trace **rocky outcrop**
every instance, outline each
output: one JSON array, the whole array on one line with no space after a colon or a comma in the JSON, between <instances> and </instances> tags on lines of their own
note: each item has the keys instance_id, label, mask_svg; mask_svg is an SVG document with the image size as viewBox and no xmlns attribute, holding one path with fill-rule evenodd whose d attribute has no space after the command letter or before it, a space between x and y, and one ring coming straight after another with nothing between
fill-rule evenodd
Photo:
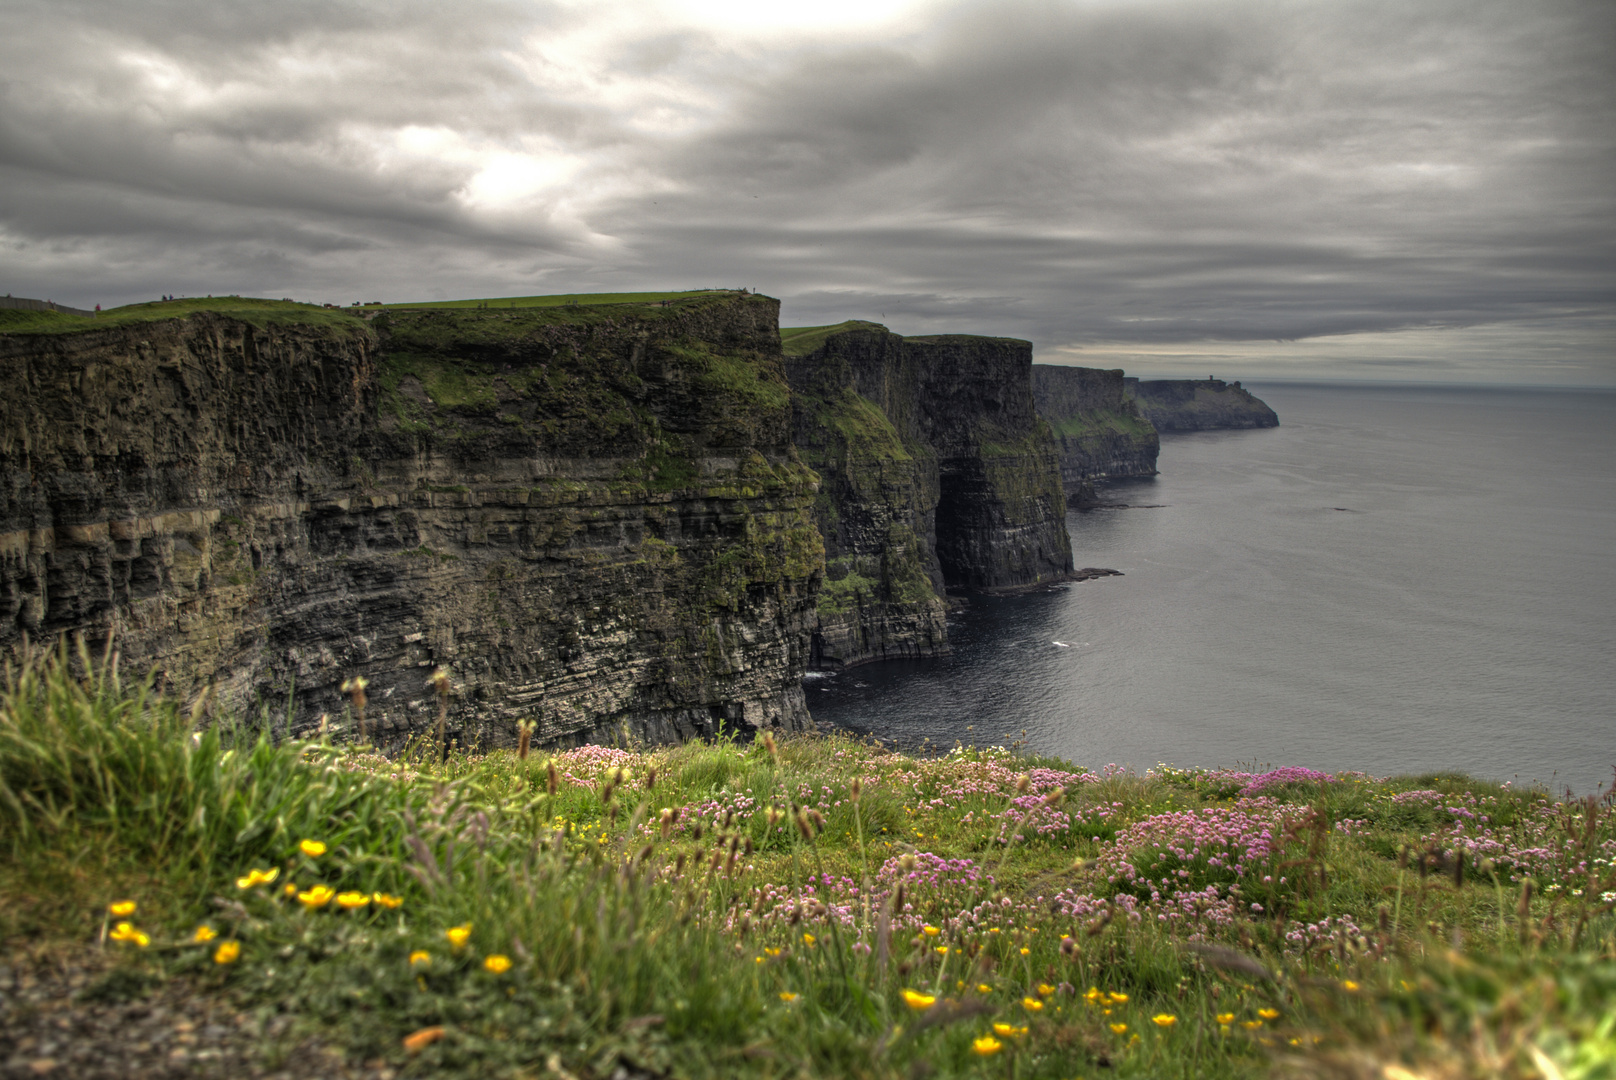
<instances>
[{"instance_id":1,"label":"rocky outcrop","mask_svg":"<svg viewBox=\"0 0 1616 1080\"><path fill-rule=\"evenodd\" d=\"M1124 392L1124 371L1035 364L1032 368L1032 385L1037 412L1049 423L1060 442L1061 477L1068 499L1076 506L1095 502L1094 484L1110 480L1155 475L1160 442L1156 428L1138 411L1131 397Z\"/></svg>"},{"instance_id":2,"label":"rocky outcrop","mask_svg":"<svg viewBox=\"0 0 1616 1080\"><path fill-rule=\"evenodd\" d=\"M658 305L507 309L397 309L360 317L208 314L57 334L0 335L0 365L8 392L0 408L0 644L113 631L126 667L154 666L169 686L238 708L263 705L295 731L347 716L338 686L352 674L369 678L369 717L385 745L431 726L436 711L425 677L440 664L452 674L451 731L463 741L508 742L519 720L535 719L541 743L636 737L661 742L717 731L810 725L801 690L824 551L810 514L818 479L793 451L774 300L731 293Z\"/></svg>"},{"instance_id":3,"label":"rocky outcrop","mask_svg":"<svg viewBox=\"0 0 1616 1080\"><path fill-rule=\"evenodd\" d=\"M786 364L793 395L793 432L803 456L824 478L814 515L826 540L828 574L818 604L815 662L827 667L890 657L934 654L947 649L944 594L947 588L989 590L1024 587L1062 578L1072 570L1056 441L1034 412L1030 380L1031 346L1023 341L962 336L903 338L874 323L848 323L788 339Z\"/></svg>"},{"instance_id":4,"label":"rocky outcrop","mask_svg":"<svg viewBox=\"0 0 1616 1080\"><path fill-rule=\"evenodd\" d=\"M1279 426L1277 414L1263 402L1242 388L1239 382L1228 383L1222 380L1141 380L1128 377L1125 381L1128 394L1134 399L1140 411L1160 432L1177 432L1222 429L1263 428Z\"/></svg>"}]
</instances>

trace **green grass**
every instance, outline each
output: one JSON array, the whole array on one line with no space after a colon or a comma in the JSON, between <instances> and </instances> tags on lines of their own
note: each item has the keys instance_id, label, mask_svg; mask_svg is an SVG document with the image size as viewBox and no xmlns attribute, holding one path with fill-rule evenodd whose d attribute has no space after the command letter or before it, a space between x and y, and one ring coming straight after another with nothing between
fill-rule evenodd
<instances>
[{"instance_id":1,"label":"green grass","mask_svg":"<svg viewBox=\"0 0 1616 1080\"><path fill-rule=\"evenodd\" d=\"M651 304L666 300L679 300L718 295L730 295L734 291L709 289L656 292L593 293L471 299L439 301L424 301L386 304L381 306L390 309L415 308L470 308L475 309L536 308L630 304Z\"/></svg>"},{"instance_id":2,"label":"green grass","mask_svg":"<svg viewBox=\"0 0 1616 1080\"><path fill-rule=\"evenodd\" d=\"M327 309L314 304L246 297L224 296L149 302L108 309L91 318L48 312L0 310L0 333L70 333L121 327L206 313L226 315L260 328L275 326L307 326L365 333L365 324L356 313L378 310L374 308Z\"/></svg>"},{"instance_id":3,"label":"green grass","mask_svg":"<svg viewBox=\"0 0 1616 1080\"><path fill-rule=\"evenodd\" d=\"M451 754L443 764L425 742L391 762L349 743L350 720L336 716L333 739L277 744L261 732L268 716L212 723L81 653L71 675L60 654L9 670L0 708L0 927L11 949L95 944L109 925L108 903L129 900L150 946L109 941L133 983L187 977L205 992L298 1018L289 1039L316 1031L355 1062L381 1059L408 1075L608 1077L620 1066L678 1077L1371 1077L1546 1076L1542 1061L1572 1080L1607 1078L1616 1059L1616 923L1604 898L1616 836L1609 801L1560 806L1545 796L1451 776L1283 782L1252 801L1229 772L1169 769L1097 776L1009 748L910 758L842 737L797 737L774 746L725 740L669 748ZM1246 882L1267 910L1235 904L1233 920L1131 918L1111 881L1129 827L1236 811L1275 815L1274 850L1261 867L1276 883ZM1549 843L1592 858L1592 873L1544 869L1528 899L1481 862L1462 875L1406 851L1468 799L1521 829L1540 822ZM1177 860L1191 884L1220 878L1205 852ZM441 1037L410 1053L406 1037L441 1027ZM1156 867L1164 852L1147 846L1126 857ZM217 962L219 942L239 942L239 958ZM350 912L318 889L360 901Z\"/></svg>"},{"instance_id":4,"label":"green grass","mask_svg":"<svg viewBox=\"0 0 1616 1080\"><path fill-rule=\"evenodd\" d=\"M789 356L804 356L821 347L828 338L839 333L856 330L867 331L890 332L884 325L860 320L849 320L838 324L821 326L780 328L782 351Z\"/></svg>"},{"instance_id":5,"label":"green grass","mask_svg":"<svg viewBox=\"0 0 1616 1080\"><path fill-rule=\"evenodd\" d=\"M382 305L327 308L314 304L236 296L203 297L141 303L104 310L94 319L57 312L0 309L0 333L57 334L117 327L206 313L228 315L261 328L283 325L330 327L359 332L367 325L361 316L416 309L478 309L591 307L654 304L666 300L675 301L734 294L729 290L690 290L686 291L599 293L414 302Z\"/></svg>"}]
</instances>

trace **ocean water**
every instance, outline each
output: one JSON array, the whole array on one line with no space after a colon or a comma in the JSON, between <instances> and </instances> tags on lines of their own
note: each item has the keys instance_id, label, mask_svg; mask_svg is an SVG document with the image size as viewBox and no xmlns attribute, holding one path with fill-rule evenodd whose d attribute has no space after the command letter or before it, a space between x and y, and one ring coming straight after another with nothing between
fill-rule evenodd
<instances>
[{"instance_id":1,"label":"ocean water","mask_svg":"<svg viewBox=\"0 0 1616 1080\"><path fill-rule=\"evenodd\" d=\"M1023 742L1083 765L1293 765L1385 775L1447 770L1586 794L1610 784L1616 764L1616 392L1275 383L1250 386L1281 416L1279 429L1163 436L1158 478L1109 486L1103 495L1130 507L1071 513L1068 520L1077 565L1115 568L1125 575L1013 598L975 598L951 620L955 653L935 660L875 663L805 680L815 719L912 746Z\"/></svg>"}]
</instances>

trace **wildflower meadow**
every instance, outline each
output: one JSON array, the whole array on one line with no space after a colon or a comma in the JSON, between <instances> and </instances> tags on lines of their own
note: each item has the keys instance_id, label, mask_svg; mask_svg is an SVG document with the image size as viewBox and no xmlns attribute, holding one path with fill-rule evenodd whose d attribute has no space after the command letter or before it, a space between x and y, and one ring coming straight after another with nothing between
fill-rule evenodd
<instances>
[{"instance_id":1,"label":"wildflower meadow","mask_svg":"<svg viewBox=\"0 0 1616 1080\"><path fill-rule=\"evenodd\" d=\"M136 989L178 981L280 1023L286 1040L312 1031L352 1061L380 1062L398 1076L1119 1077L1616 1077L1616 822L1609 793L1577 799L1450 775L1379 778L1298 768L1097 770L994 746L916 758L843 736L719 740L676 747L537 750L439 753L431 742L389 759L360 740L273 741L253 718L207 717L118 674L115 661L57 652L11 667L0 703L0 926L10 951L95 950L113 961L105 980Z\"/></svg>"}]
</instances>

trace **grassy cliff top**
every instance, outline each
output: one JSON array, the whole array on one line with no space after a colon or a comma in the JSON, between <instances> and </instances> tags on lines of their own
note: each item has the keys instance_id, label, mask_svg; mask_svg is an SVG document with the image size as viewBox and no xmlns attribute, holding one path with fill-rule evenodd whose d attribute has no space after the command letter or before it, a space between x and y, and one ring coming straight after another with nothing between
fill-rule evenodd
<instances>
[{"instance_id":1,"label":"grassy cliff top","mask_svg":"<svg viewBox=\"0 0 1616 1080\"><path fill-rule=\"evenodd\" d=\"M878 323L859 320L849 320L838 324L817 326L781 328L782 350L787 356L803 356L818 350L831 336L852 331L875 331L891 333L888 327ZM967 344L988 342L1028 346L1026 340L986 335L941 334L937 335L904 336L905 341L928 345Z\"/></svg>"},{"instance_id":2,"label":"grassy cliff top","mask_svg":"<svg viewBox=\"0 0 1616 1080\"><path fill-rule=\"evenodd\" d=\"M79 672L49 661L7 671L0 712L0 932L15 971L63 949L99 955L105 977L39 1012L68 1018L110 995L195 994L300 1018L350 1061L380 1060L410 1075L517 1076L548 1059L553 1073L605 1080L623 1059L648 1073L686 1077L1055 1078L1104 1075L1130 1080L1608 1077L1616 1046L1608 1004L1616 994L1616 813L1608 799L1566 800L1448 773L1376 779L1302 769L1088 769L1003 748L958 748L944 757L912 758L842 736L519 754L444 752L428 739L393 761L353 744L276 740L232 718L196 732L197 709L128 683L83 653ZM15 1038L31 1009L0 1013L0 1037ZM258 1054L287 1047L243 1029ZM332 730L351 737L354 717L341 716Z\"/></svg>"},{"instance_id":3,"label":"grassy cliff top","mask_svg":"<svg viewBox=\"0 0 1616 1080\"><path fill-rule=\"evenodd\" d=\"M364 325L355 317L360 308L339 309L292 301L234 296L218 296L148 302L104 310L93 318L56 312L0 309L0 333L51 334L73 333L133 325L208 313L230 316L260 327L275 325L329 327L352 330Z\"/></svg>"},{"instance_id":4,"label":"grassy cliff top","mask_svg":"<svg viewBox=\"0 0 1616 1080\"><path fill-rule=\"evenodd\" d=\"M635 304L649 304L701 297L732 294L736 290L718 289L680 291L561 294L534 296L410 302L380 305L385 308L470 308L474 309L541 308Z\"/></svg>"},{"instance_id":5,"label":"grassy cliff top","mask_svg":"<svg viewBox=\"0 0 1616 1080\"><path fill-rule=\"evenodd\" d=\"M941 334L937 335L905 336L906 342L930 345L965 344L982 343L986 342L1030 347L1030 342L1024 339L987 335L957 334Z\"/></svg>"},{"instance_id":6,"label":"grassy cliff top","mask_svg":"<svg viewBox=\"0 0 1616 1080\"><path fill-rule=\"evenodd\" d=\"M816 326L781 328L782 350L787 356L799 356L806 355L821 347L829 337L839 333L860 330L890 332L884 325L860 320L849 320L837 324Z\"/></svg>"},{"instance_id":7,"label":"grassy cliff top","mask_svg":"<svg viewBox=\"0 0 1616 1080\"><path fill-rule=\"evenodd\" d=\"M337 328L351 331L364 325L363 319L381 311L428 309L548 309L553 321L564 321L574 313L583 316L584 310L627 305L650 305L738 294L731 290L694 290L671 292L603 293L429 301L382 305L361 305L331 308L296 301L234 296L195 297L142 303L104 310L93 318L52 311L0 309L0 333L35 334L65 334L132 325L207 313L229 316L257 326L299 326Z\"/></svg>"}]
</instances>

